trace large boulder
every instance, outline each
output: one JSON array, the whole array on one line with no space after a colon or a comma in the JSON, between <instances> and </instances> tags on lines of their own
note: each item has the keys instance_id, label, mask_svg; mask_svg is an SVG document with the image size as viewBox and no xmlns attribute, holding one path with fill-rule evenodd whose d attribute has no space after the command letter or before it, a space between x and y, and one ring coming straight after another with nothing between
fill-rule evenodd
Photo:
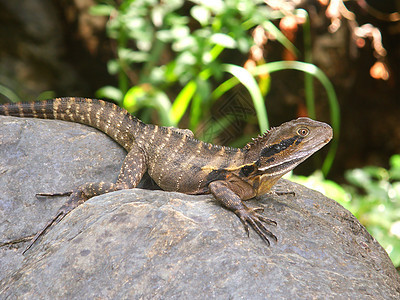
<instances>
[{"instance_id":1,"label":"large boulder","mask_svg":"<svg viewBox=\"0 0 400 300\"><path fill-rule=\"evenodd\" d=\"M400 298L400 279L385 251L355 218L336 202L300 185L281 179L279 190L295 191L295 196L289 194L284 196L268 195L247 202L249 206L264 206L266 216L277 221L278 225L270 228L279 239L268 247L253 230L248 238L237 216L219 205L211 195L192 196L176 193L139 189L120 191L92 198L74 210L55 226L29 251L22 255L26 242L7 244L1 247L0 299L21 299L150 299L181 298L202 299L207 298L260 299L329 298L396 299ZM37 192L65 191L86 181L101 180L115 180L125 152L103 134L87 127L66 122L0 117L0 209L1 241L17 240L35 233L50 219L67 198L63 197L37 200L33 195Z\"/></svg>"},{"instance_id":2,"label":"large boulder","mask_svg":"<svg viewBox=\"0 0 400 300\"><path fill-rule=\"evenodd\" d=\"M115 142L97 130L83 125L51 120L26 119L0 116L0 243L15 240L32 235L49 220L53 217L62 204L66 201L66 197L36 198L34 194L42 192L66 192L83 183L103 179L107 181L114 181L121 166L125 153ZM20 250L25 245L19 244L11 244L6 247L0 247L0 281L17 267L19 267L23 257Z\"/></svg>"}]
</instances>

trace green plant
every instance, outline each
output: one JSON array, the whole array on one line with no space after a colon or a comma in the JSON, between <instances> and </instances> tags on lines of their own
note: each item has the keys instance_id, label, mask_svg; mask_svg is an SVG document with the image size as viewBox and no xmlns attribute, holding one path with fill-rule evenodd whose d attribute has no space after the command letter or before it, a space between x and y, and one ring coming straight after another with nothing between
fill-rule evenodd
<instances>
[{"instance_id":1,"label":"green plant","mask_svg":"<svg viewBox=\"0 0 400 300\"><path fill-rule=\"evenodd\" d=\"M137 1L128 0L119 3L112 1L104 2L92 8L92 13L109 16L107 28L108 35L116 42L116 58L108 63L110 73L118 75L119 81L119 88L107 87L100 90L98 95L103 97L112 98L132 112L132 96L135 96L134 91L130 91L130 100L125 97L132 85L148 84L149 98L153 94L165 94L165 99L170 99L164 91L181 86L182 90L176 97L175 104L164 118L175 125L179 122L188 106L183 102L192 102L190 127L193 129L198 123L201 115L198 115L199 107L206 105L211 88L209 79L211 74L218 78L222 75L218 57L225 48L234 48L246 53L252 44L251 37L247 32L251 27L251 19L262 16L266 17L268 9L257 11L257 1L242 1L243 10L236 9L237 1L216 2L211 5L201 1L191 1L192 6L190 10L191 17L179 14L179 10L183 9L185 1L179 0L161 2L149 0ZM190 19L197 21L197 28L193 30L189 23ZM164 59L163 54L171 57ZM139 73L134 74L133 69ZM185 108L183 113L181 107Z\"/></svg>"},{"instance_id":2,"label":"green plant","mask_svg":"<svg viewBox=\"0 0 400 300\"><path fill-rule=\"evenodd\" d=\"M391 258L395 266L400 266L400 155L395 155L390 158L390 167L388 170L381 167L369 166L359 169L350 170L345 173L345 177L351 185L345 187L351 196L351 211L386 250Z\"/></svg>"},{"instance_id":3,"label":"green plant","mask_svg":"<svg viewBox=\"0 0 400 300\"><path fill-rule=\"evenodd\" d=\"M9 88L4 85L0 84L0 95L1 95L8 99L12 102L20 102L21 100L21 99L13 90Z\"/></svg>"},{"instance_id":4,"label":"green plant","mask_svg":"<svg viewBox=\"0 0 400 300\"><path fill-rule=\"evenodd\" d=\"M325 176L326 176L333 162L338 143L340 130L340 110L335 91L332 84L324 73L314 65L296 61L277 61L258 66L253 70L252 74L255 76L267 73L269 74L278 71L289 69L302 71L307 74L313 76L319 80L326 90L331 110L331 116L333 131L335 132L335 136L327 156L322 166L322 170ZM213 98L219 98L224 93L235 86L239 81L237 76L226 81L217 88L213 93Z\"/></svg>"},{"instance_id":5,"label":"green plant","mask_svg":"<svg viewBox=\"0 0 400 300\"><path fill-rule=\"evenodd\" d=\"M270 9L262 0L241 0L213 1L193 0L189 1L177 0L159 2L154 0L130 0L120 1L106 0L91 8L92 14L108 16L107 33L114 43L115 57L108 64L109 72L118 76L118 87L107 86L100 89L96 97L112 99L132 113L137 115L147 123L155 110L162 125L177 126L184 116L188 116L188 127L195 132L203 120L210 119L210 111L217 100L226 92L239 82L247 89L252 100L257 118L248 122L257 121L261 132L267 130L269 125L265 102L265 98L269 89L269 74L276 71L288 69L299 70L305 73L305 88L306 102L310 117L315 118L313 83L313 77L318 78L327 91L332 111L332 123L335 133L335 139L331 145L330 151L323 165L323 173L327 174L334 158L339 134L339 111L335 93L330 82L318 68L311 64L311 38L308 15L304 10L299 9L289 12ZM249 70L243 67L222 61L221 54L228 49L240 53L245 57L255 43L252 33L253 29L260 28L271 35L289 51L299 56L300 52L282 32L272 22L278 20L288 15L295 15L305 19L303 27L306 48L304 57L307 63L293 61L266 63L263 58L255 69ZM209 123L211 128L231 125L232 120L228 117L223 117L217 124ZM223 81L223 76L227 73L233 76L233 80ZM189 11L190 15L184 15L183 11Z\"/></svg>"}]
</instances>

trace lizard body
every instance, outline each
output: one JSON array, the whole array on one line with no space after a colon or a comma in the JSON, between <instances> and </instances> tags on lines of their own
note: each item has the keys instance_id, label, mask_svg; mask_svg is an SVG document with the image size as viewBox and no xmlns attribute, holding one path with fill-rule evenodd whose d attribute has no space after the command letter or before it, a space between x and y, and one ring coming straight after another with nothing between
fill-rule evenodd
<instances>
[{"instance_id":1,"label":"lizard body","mask_svg":"<svg viewBox=\"0 0 400 300\"><path fill-rule=\"evenodd\" d=\"M300 118L283 124L254 139L243 148L232 148L205 143L194 138L192 131L146 124L116 105L100 100L69 97L37 102L0 105L0 115L64 120L88 125L100 130L112 138L128 152L116 182L112 183L104 182L88 183L78 187L71 192L69 200L62 206L54 219L47 223L43 230L38 233L24 252L34 244L37 239L72 210L92 197L117 190L135 188L146 171L159 187L167 191L174 191L189 194L212 194L224 206L235 213L240 219L248 232L248 224L269 244L268 238L277 239L262 223L277 224L258 213L260 209L250 209L242 201L268 193L277 180L330 141L333 132L329 125L306 118Z\"/></svg>"}]
</instances>

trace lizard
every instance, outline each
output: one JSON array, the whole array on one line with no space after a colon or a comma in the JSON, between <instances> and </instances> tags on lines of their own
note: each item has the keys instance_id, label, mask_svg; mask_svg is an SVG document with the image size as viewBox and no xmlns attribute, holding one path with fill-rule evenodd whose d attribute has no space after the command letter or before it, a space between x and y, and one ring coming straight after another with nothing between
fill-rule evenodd
<instances>
[{"instance_id":1,"label":"lizard","mask_svg":"<svg viewBox=\"0 0 400 300\"><path fill-rule=\"evenodd\" d=\"M30 249L42 235L58 223L71 211L92 197L119 190L135 188L146 171L159 187L163 190L195 195L200 194L212 194L220 204L237 215L244 226L247 235L249 235L249 224L268 246L271 239L277 242L277 238L265 225L276 225L275 221L264 216L262 207L250 208L243 202L255 197L269 193L279 179L329 142L333 135L332 129L328 124L303 117L298 118L271 129L253 139L241 149L211 144L196 139L190 130L146 124L115 104L101 100L86 98L66 97L42 101L21 103L9 103L0 105L0 115L61 120L80 123L96 128L110 137L127 151L126 155L116 182L92 182L84 184L67 193L36 195L69 195L68 199L53 218L35 235L23 253Z\"/></svg>"}]
</instances>

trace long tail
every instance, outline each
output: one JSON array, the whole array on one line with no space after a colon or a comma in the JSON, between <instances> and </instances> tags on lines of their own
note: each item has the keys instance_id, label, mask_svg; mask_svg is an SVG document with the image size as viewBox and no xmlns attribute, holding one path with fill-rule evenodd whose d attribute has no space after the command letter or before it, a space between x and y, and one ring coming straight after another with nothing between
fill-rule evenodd
<instances>
[{"instance_id":1,"label":"long tail","mask_svg":"<svg viewBox=\"0 0 400 300\"><path fill-rule=\"evenodd\" d=\"M144 124L139 120L131 115L125 110L114 104L99 100L84 98L66 97L68 98L57 98L50 100L36 102L18 103L0 105L0 115L37 118L46 119L54 119L68 121L85 124L98 129L105 133L126 149L130 150L137 132Z\"/></svg>"}]
</instances>

